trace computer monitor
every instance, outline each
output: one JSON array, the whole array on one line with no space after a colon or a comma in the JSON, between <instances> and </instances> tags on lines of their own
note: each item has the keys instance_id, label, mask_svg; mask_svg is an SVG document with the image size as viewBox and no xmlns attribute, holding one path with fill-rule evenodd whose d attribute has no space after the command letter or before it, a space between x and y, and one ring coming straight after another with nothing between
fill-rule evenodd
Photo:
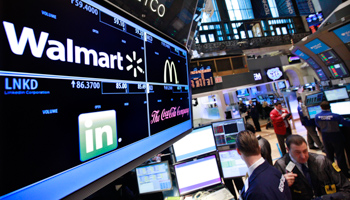
<instances>
[{"instance_id":1,"label":"computer monitor","mask_svg":"<svg viewBox=\"0 0 350 200\"><path fill-rule=\"evenodd\" d=\"M216 146L213 131L211 125L206 125L208 126L200 127L195 129L189 134L184 137L173 144L173 148L175 156L176 162L182 161L191 158L215 151L216 151Z\"/></svg>"},{"instance_id":2,"label":"computer monitor","mask_svg":"<svg viewBox=\"0 0 350 200\"><path fill-rule=\"evenodd\" d=\"M341 101L343 102L338 102L330 103L330 105L332 113L335 113L341 115L350 115L350 101Z\"/></svg>"},{"instance_id":3,"label":"computer monitor","mask_svg":"<svg viewBox=\"0 0 350 200\"><path fill-rule=\"evenodd\" d=\"M322 102L324 95L324 93L322 92L318 92L320 93L316 93L308 95L305 98L305 105L307 106L315 104L320 104Z\"/></svg>"},{"instance_id":4,"label":"computer monitor","mask_svg":"<svg viewBox=\"0 0 350 200\"><path fill-rule=\"evenodd\" d=\"M259 95L258 98L259 100L263 100L263 96L261 95Z\"/></svg>"},{"instance_id":5,"label":"computer monitor","mask_svg":"<svg viewBox=\"0 0 350 200\"><path fill-rule=\"evenodd\" d=\"M277 85L279 89L282 89L286 88L286 85L284 81L281 81L277 83Z\"/></svg>"},{"instance_id":6,"label":"computer monitor","mask_svg":"<svg viewBox=\"0 0 350 200\"><path fill-rule=\"evenodd\" d=\"M273 95L268 95L268 98L273 99L276 97Z\"/></svg>"},{"instance_id":7,"label":"computer monitor","mask_svg":"<svg viewBox=\"0 0 350 200\"><path fill-rule=\"evenodd\" d=\"M333 78L339 78L348 77L349 75L347 68L343 63L337 63L335 64L334 64L327 66L329 70L332 75Z\"/></svg>"},{"instance_id":8,"label":"computer monitor","mask_svg":"<svg viewBox=\"0 0 350 200\"><path fill-rule=\"evenodd\" d=\"M241 97L248 96L250 95L249 91L246 87L246 89L240 89L236 91L237 97Z\"/></svg>"},{"instance_id":9,"label":"computer monitor","mask_svg":"<svg viewBox=\"0 0 350 200\"><path fill-rule=\"evenodd\" d=\"M318 54L318 57L323 61L325 65L329 65L341 62L341 60L337 54L331 49L326 51L325 51Z\"/></svg>"},{"instance_id":10,"label":"computer monitor","mask_svg":"<svg viewBox=\"0 0 350 200\"><path fill-rule=\"evenodd\" d=\"M314 119L316 115L317 114L321 112L322 112L322 110L320 106L321 105L314 105L316 106L311 106L307 107L308 112L309 116L310 119Z\"/></svg>"},{"instance_id":11,"label":"computer monitor","mask_svg":"<svg viewBox=\"0 0 350 200\"><path fill-rule=\"evenodd\" d=\"M214 155L192 161L176 165L175 164L175 169L178 186L179 190L179 194L182 195L195 192L202 189L220 184L222 184L217 161L215 155Z\"/></svg>"},{"instance_id":12,"label":"computer monitor","mask_svg":"<svg viewBox=\"0 0 350 200\"><path fill-rule=\"evenodd\" d=\"M228 150L226 151L220 151L219 153L219 157L221 165L221 168L224 178L232 178L245 176L245 175L248 170L248 168L246 164L242 159L240 155L238 154L237 150Z\"/></svg>"},{"instance_id":13,"label":"computer monitor","mask_svg":"<svg viewBox=\"0 0 350 200\"><path fill-rule=\"evenodd\" d=\"M235 119L217 122L212 123L212 126L217 146L221 146L235 144L237 135L239 132L245 130L245 127L243 118L237 118L239 119Z\"/></svg>"},{"instance_id":14,"label":"computer monitor","mask_svg":"<svg viewBox=\"0 0 350 200\"><path fill-rule=\"evenodd\" d=\"M346 87L340 87L342 88L338 88L329 90L325 90L324 93L326 97L327 101L332 101L345 99L349 98L349 95L347 91Z\"/></svg>"},{"instance_id":15,"label":"computer monitor","mask_svg":"<svg viewBox=\"0 0 350 200\"><path fill-rule=\"evenodd\" d=\"M172 179L170 173L169 166L167 161L163 162L157 163L155 163L143 166L140 166L135 169L136 171L137 182L140 194L152 193L164 191L173 189L172 188Z\"/></svg>"}]
</instances>

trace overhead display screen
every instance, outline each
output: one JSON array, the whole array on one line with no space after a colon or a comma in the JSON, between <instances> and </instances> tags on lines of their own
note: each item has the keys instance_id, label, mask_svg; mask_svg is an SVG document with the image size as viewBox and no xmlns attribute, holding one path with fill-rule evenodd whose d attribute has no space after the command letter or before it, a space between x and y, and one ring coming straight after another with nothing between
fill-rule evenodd
<instances>
[{"instance_id":1,"label":"overhead display screen","mask_svg":"<svg viewBox=\"0 0 350 200\"><path fill-rule=\"evenodd\" d=\"M316 72L317 75L319 76L320 80L324 81L328 80L328 79L323 70L321 69L317 69Z\"/></svg>"},{"instance_id":2,"label":"overhead display screen","mask_svg":"<svg viewBox=\"0 0 350 200\"><path fill-rule=\"evenodd\" d=\"M294 54L303 59L306 60L310 57L309 56L300 50L299 49L295 51Z\"/></svg>"},{"instance_id":3,"label":"overhead display screen","mask_svg":"<svg viewBox=\"0 0 350 200\"><path fill-rule=\"evenodd\" d=\"M312 58L308 58L306 61L314 70L315 68L315 70L320 68L320 67Z\"/></svg>"},{"instance_id":4,"label":"overhead display screen","mask_svg":"<svg viewBox=\"0 0 350 200\"><path fill-rule=\"evenodd\" d=\"M210 86L214 86L215 82L214 80L212 71L211 66L207 65L209 66L204 66L196 67L192 68L190 72L191 84L192 89Z\"/></svg>"},{"instance_id":5,"label":"overhead display screen","mask_svg":"<svg viewBox=\"0 0 350 200\"><path fill-rule=\"evenodd\" d=\"M350 28L350 24L348 22L348 24L343 26L339 28L334 30L333 32L342 40L342 42L346 44L346 43L350 43L350 31L349 33Z\"/></svg>"},{"instance_id":6,"label":"overhead display screen","mask_svg":"<svg viewBox=\"0 0 350 200\"><path fill-rule=\"evenodd\" d=\"M54 199L60 199L128 163L192 128L191 110L191 97L189 85L188 58L187 51L182 45L134 19L125 19L126 14L112 6L106 8L89 0L81 1L38 0L18 3L11 1L2 1L0 16L0 45L0 117L1 123L0 158L1 162L0 181L0 198L9 198L18 199L23 194L29 199L48 199L46 195Z\"/></svg>"},{"instance_id":7,"label":"overhead display screen","mask_svg":"<svg viewBox=\"0 0 350 200\"><path fill-rule=\"evenodd\" d=\"M341 60L337 54L332 50L328 50L328 51L323 52L319 54L318 55L321 60L327 65L331 65L332 64L341 62Z\"/></svg>"},{"instance_id":8,"label":"overhead display screen","mask_svg":"<svg viewBox=\"0 0 350 200\"><path fill-rule=\"evenodd\" d=\"M325 51L330 49L330 47L328 46L320 40L316 38L317 39L315 39L310 42L305 44L305 46L313 52L313 53L318 54Z\"/></svg>"},{"instance_id":9,"label":"overhead display screen","mask_svg":"<svg viewBox=\"0 0 350 200\"><path fill-rule=\"evenodd\" d=\"M340 78L349 76L349 75L348 71L343 63L336 63L338 64L330 65L329 64L328 68L334 79L335 78Z\"/></svg>"}]
</instances>

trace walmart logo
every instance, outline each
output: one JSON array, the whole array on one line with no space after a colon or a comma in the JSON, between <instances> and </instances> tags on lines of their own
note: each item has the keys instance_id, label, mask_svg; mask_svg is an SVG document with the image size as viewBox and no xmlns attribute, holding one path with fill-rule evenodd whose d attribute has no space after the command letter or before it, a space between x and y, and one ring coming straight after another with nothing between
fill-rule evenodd
<instances>
[{"instance_id":1,"label":"walmart logo","mask_svg":"<svg viewBox=\"0 0 350 200\"><path fill-rule=\"evenodd\" d=\"M104 111L80 114L78 118L79 128L80 157L81 161L85 161L92 158L117 148L117 139L116 116L116 110L107 110L109 111Z\"/></svg>"}]
</instances>

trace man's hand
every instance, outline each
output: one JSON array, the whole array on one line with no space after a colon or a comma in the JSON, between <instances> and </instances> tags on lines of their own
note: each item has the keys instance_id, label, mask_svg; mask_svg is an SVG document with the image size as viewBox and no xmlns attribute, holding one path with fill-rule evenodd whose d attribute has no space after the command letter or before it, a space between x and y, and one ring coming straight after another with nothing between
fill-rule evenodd
<instances>
[{"instance_id":1,"label":"man's hand","mask_svg":"<svg viewBox=\"0 0 350 200\"><path fill-rule=\"evenodd\" d=\"M284 113L280 116L282 116L282 118L286 118L284 117L288 114L286 113Z\"/></svg>"},{"instance_id":2,"label":"man's hand","mask_svg":"<svg viewBox=\"0 0 350 200\"><path fill-rule=\"evenodd\" d=\"M286 179L288 183L288 185L289 187L293 185L295 181L295 177L297 177L297 174L296 174L292 172L286 172L288 173L284 174L284 176Z\"/></svg>"}]
</instances>

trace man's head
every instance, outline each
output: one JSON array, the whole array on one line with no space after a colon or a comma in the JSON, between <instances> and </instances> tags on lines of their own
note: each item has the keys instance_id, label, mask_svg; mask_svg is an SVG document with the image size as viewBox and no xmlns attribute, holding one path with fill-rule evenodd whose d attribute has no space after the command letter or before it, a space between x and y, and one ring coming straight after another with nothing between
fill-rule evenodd
<instances>
[{"instance_id":1,"label":"man's head","mask_svg":"<svg viewBox=\"0 0 350 200\"><path fill-rule=\"evenodd\" d=\"M253 132L246 130L238 133L236 140L237 149L239 154L243 154L246 158L247 157L255 155L261 155L260 148L258 141L258 140Z\"/></svg>"},{"instance_id":2,"label":"man's head","mask_svg":"<svg viewBox=\"0 0 350 200\"><path fill-rule=\"evenodd\" d=\"M297 99L298 102L302 102L302 97L300 96L298 96Z\"/></svg>"},{"instance_id":3,"label":"man's head","mask_svg":"<svg viewBox=\"0 0 350 200\"><path fill-rule=\"evenodd\" d=\"M280 102L276 102L278 103L275 103L275 108L280 111L281 109L282 111L282 106Z\"/></svg>"},{"instance_id":4,"label":"man's head","mask_svg":"<svg viewBox=\"0 0 350 200\"><path fill-rule=\"evenodd\" d=\"M255 134L256 132L254 126L249 123L246 123L245 126L246 130L250 131Z\"/></svg>"},{"instance_id":5,"label":"man's head","mask_svg":"<svg viewBox=\"0 0 350 200\"><path fill-rule=\"evenodd\" d=\"M249 104L252 104L252 100L249 100Z\"/></svg>"},{"instance_id":6,"label":"man's head","mask_svg":"<svg viewBox=\"0 0 350 200\"><path fill-rule=\"evenodd\" d=\"M321 102L320 106L322 110L330 110L330 105L328 101L324 101L322 102Z\"/></svg>"},{"instance_id":7,"label":"man's head","mask_svg":"<svg viewBox=\"0 0 350 200\"><path fill-rule=\"evenodd\" d=\"M307 163L309 156L307 144L305 140L302 136L298 135L291 135L286 139L287 149L290 155L299 163L304 164L302 163Z\"/></svg>"}]
</instances>

